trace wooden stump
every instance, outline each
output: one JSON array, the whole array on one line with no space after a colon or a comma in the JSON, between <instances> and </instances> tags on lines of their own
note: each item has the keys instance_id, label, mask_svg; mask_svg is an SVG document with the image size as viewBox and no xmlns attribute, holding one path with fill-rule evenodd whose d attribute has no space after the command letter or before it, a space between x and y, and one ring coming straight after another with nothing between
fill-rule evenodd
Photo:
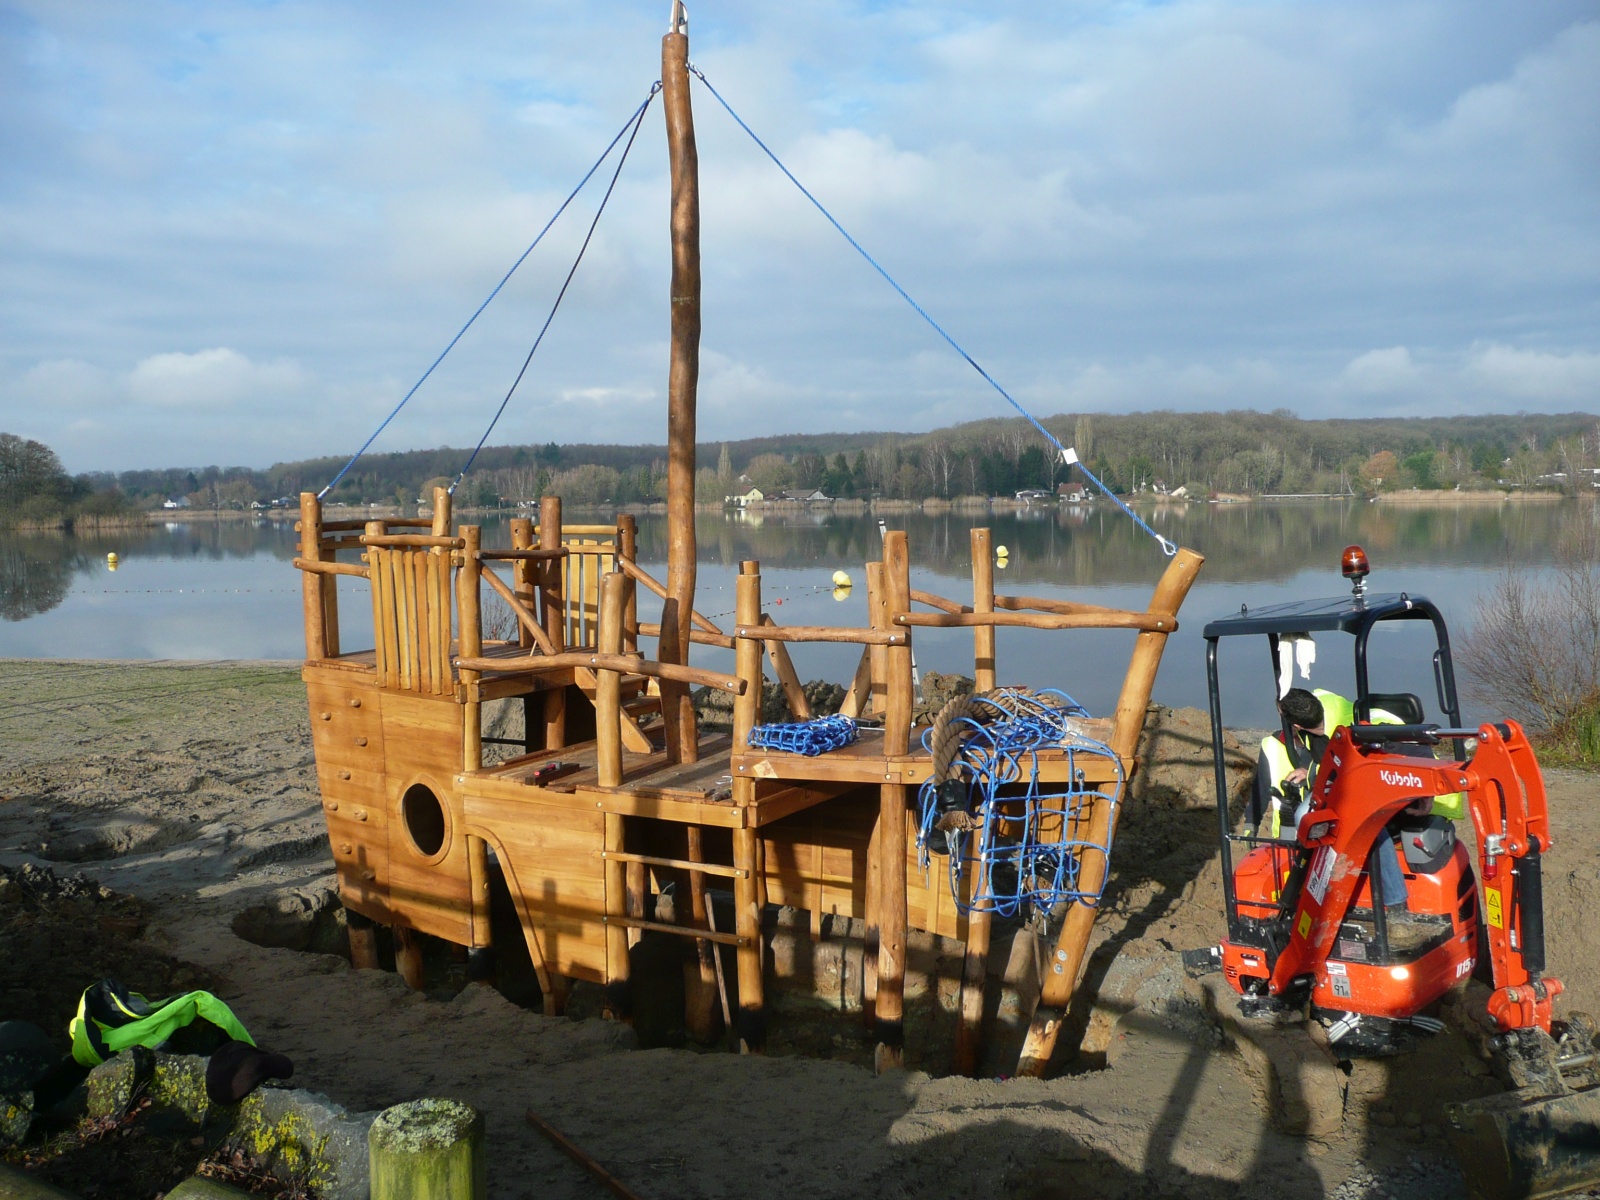
<instances>
[{"instance_id":1,"label":"wooden stump","mask_svg":"<svg viewBox=\"0 0 1600 1200\"><path fill-rule=\"evenodd\" d=\"M411 1101L386 1109L375 1119L369 1134L370 1200L483 1200L487 1196L483 1118L474 1108L455 1100L434 1098Z\"/></svg>"}]
</instances>

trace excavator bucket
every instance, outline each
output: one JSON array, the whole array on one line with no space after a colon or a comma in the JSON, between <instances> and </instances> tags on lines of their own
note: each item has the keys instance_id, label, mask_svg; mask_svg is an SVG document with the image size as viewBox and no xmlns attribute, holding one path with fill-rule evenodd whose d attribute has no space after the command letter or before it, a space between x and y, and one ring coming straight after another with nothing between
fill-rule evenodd
<instances>
[{"instance_id":1,"label":"excavator bucket","mask_svg":"<svg viewBox=\"0 0 1600 1200\"><path fill-rule=\"evenodd\" d=\"M1558 1196L1600 1184L1600 1088L1536 1099L1526 1099L1526 1088L1445 1107L1452 1137L1470 1195L1476 1200L1530 1200Z\"/></svg>"}]
</instances>

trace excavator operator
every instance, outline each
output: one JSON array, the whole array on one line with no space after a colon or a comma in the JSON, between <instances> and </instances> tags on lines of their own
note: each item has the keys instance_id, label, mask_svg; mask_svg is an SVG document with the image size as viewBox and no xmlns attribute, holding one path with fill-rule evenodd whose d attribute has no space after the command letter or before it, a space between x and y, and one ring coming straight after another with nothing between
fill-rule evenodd
<instances>
[{"instance_id":1,"label":"excavator operator","mask_svg":"<svg viewBox=\"0 0 1600 1200\"><path fill-rule=\"evenodd\" d=\"M1311 786L1333 731L1354 721L1353 703L1336 693L1322 689L1290 688L1279 701L1279 710L1293 734L1287 743L1279 730L1262 739L1254 789L1248 806L1247 821L1250 829L1269 837L1290 836L1309 803ZM1407 888L1394 846L1396 832L1391 823L1387 838L1379 840L1372 852L1387 913L1398 918L1407 911ZM1372 713L1373 724L1398 723L1392 715L1376 708ZM1425 813L1432 798L1418 800L1417 810ZM1369 857L1369 871L1375 866ZM1286 808L1290 819L1283 819Z\"/></svg>"}]
</instances>

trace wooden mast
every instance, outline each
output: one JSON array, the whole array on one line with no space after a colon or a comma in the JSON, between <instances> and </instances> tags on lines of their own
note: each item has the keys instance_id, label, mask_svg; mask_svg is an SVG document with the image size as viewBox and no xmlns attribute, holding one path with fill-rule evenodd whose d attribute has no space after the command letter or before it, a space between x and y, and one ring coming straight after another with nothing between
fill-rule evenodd
<instances>
[{"instance_id":1,"label":"wooden mast","mask_svg":"<svg viewBox=\"0 0 1600 1200\"><path fill-rule=\"evenodd\" d=\"M676 623L676 637L662 636L659 652L661 660L687 663L696 586L695 489L696 410L701 309L698 166L689 89L687 15L682 0L673 0L670 31L663 37L661 78L670 166L672 269L670 291L671 348L668 388L668 564L663 624ZM668 757L678 762L697 759L697 730L687 687L662 683L662 701Z\"/></svg>"}]
</instances>

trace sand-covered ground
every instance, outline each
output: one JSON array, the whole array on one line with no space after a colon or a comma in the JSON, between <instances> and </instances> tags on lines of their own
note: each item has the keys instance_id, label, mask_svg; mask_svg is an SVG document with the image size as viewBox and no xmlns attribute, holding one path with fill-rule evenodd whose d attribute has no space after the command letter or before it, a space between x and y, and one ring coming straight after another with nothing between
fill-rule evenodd
<instances>
[{"instance_id":1,"label":"sand-covered ground","mask_svg":"<svg viewBox=\"0 0 1600 1200\"><path fill-rule=\"evenodd\" d=\"M915 1070L874 1077L836 1032L830 1059L788 1053L756 1058L695 1049L638 1049L633 1029L595 1019L546 1018L481 985L414 994L391 972L355 971L336 954L259 947L233 932L241 911L318 906L332 879L298 671L280 664L0 663L0 865L82 873L140 901L136 914L112 904L93 938L48 937L0 899L0 1015L53 1022L83 987L107 973L136 971L145 953L160 984L200 978L230 1002L259 1041L295 1060L297 1082L360 1110L423 1095L452 1095L482 1108L489 1122L491 1194L500 1197L596 1198L605 1192L525 1124L524 1111L535 1108L645 1197L1294 1197L1464 1194L1441 1130L1440 1104L1497 1087L1463 1037L1449 1031L1406 1058L1356 1064L1336 1102L1344 1115L1317 1139L1276 1132L1257 1071L1204 1012L1197 989L1177 968L1177 951L1214 942L1222 931L1213 816L1203 795L1130 803L1088 978L1064 1041L1084 1040L1083 1055L1062 1046L1055 1079L955 1079ZM1600 808L1592 775L1549 773L1557 845L1546 866L1551 970L1567 981L1566 1007L1600 1012ZM779 986L775 1045L830 1045L826 1038L781 1037L784 1023L851 1031L860 1021Z\"/></svg>"}]
</instances>

